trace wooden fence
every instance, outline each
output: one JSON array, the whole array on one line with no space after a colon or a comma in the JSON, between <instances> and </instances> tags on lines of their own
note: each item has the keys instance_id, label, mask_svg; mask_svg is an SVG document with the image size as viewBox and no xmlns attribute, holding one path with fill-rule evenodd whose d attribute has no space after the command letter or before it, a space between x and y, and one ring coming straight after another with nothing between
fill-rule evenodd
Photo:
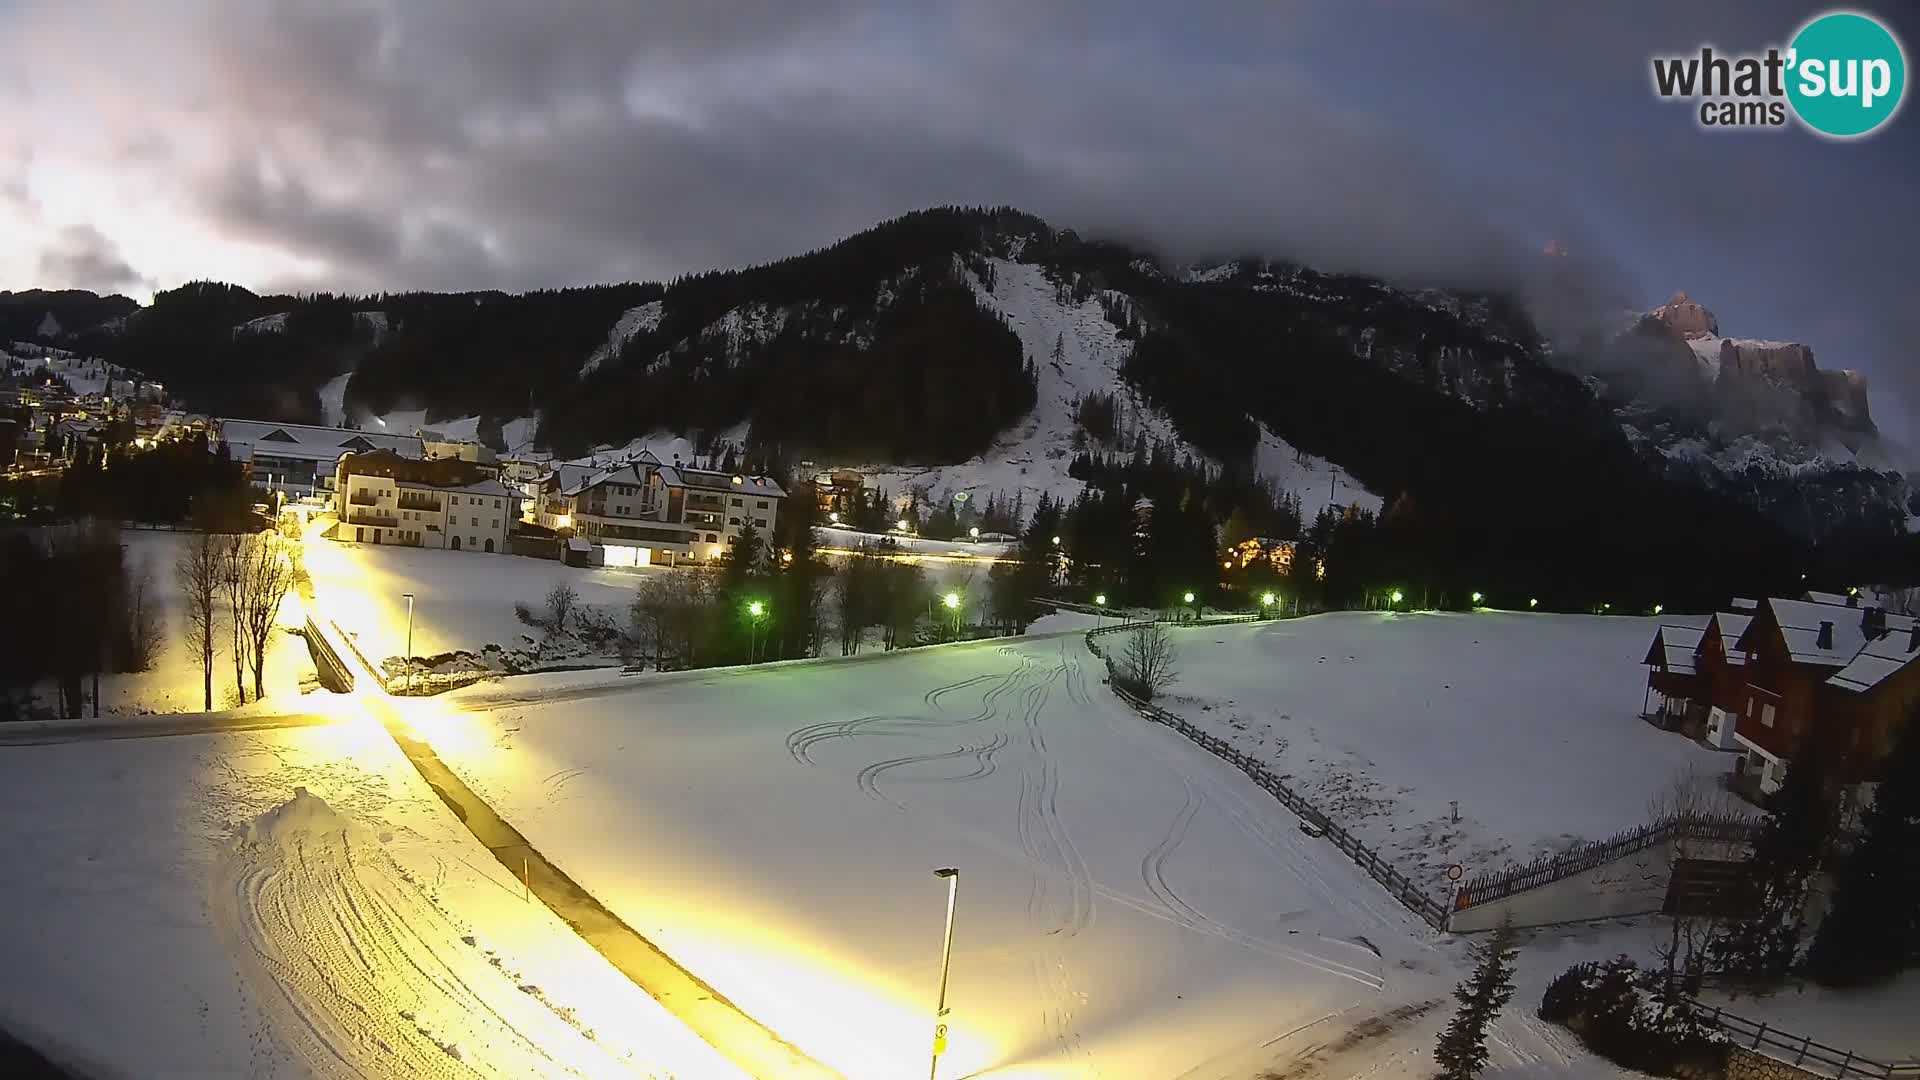
<instances>
[{"instance_id":1,"label":"wooden fence","mask_svg":"<svg viewBox=\"0 0 1920 1080\"><path fill-rule=\"evenodd\" d=\"M1692 1003L1705 1019L1727 1034L1733 1044L1812 1073L1840 1078L1859 1077L1886 1080L1920 1077L1920 1061L1883 1063L1813 1041L1810 1037L1790 1034L1773 1028L1765 1022L1756 1022L1727 1012L1721 1007L1710 1007L1696 1001Z\"/></svg>"},{"instance_id":2,"label":"wooden fence","mask_svg":"<svg viewBox=\"0 0 1920 1080\"><path fill-rule=\"evenodd\" d=\"M1177 716L1144 701L1109 681L1109 687L1119 698L1148 719L1174 729L1215 756L1237 767L1308 825L1332 841L1341 852L1383 886L1391 895L1423 920L1438 929L1445 929L1450 912L1447 903L1419 888L1376 851L1365 845L1317 807L1285 785L1263 762ZM1135 630L1153 624L1142 620L1089 631L1086 636L1087 645L1097 658L1107 659L1096 639L1103 635ZM1243 622L1259 616L1222 618L1218 622Z\"/></svg>"}]
</instances>

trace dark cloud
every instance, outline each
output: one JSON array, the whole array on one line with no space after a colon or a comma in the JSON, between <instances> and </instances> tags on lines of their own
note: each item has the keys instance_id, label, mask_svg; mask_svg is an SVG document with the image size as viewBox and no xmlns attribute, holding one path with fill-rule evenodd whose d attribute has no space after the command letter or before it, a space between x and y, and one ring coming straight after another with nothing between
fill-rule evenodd
<instances>
[{"instance_id":1,"label":"dark cloud","mask_svg":"<svg viewBox=\"0 0 1920 1080\"><path fill-rule=\"evenodd\" d=\"M888 216L935 203L1014 203L1062 225L1148 242L1176 257L1253 252L1423 281L1528 286L1543 242L1558 238L1581 256L1594 302L1651 304L1685 287L1743 335L1812 338L1824 364L1867 368L1880 387L1920 401L1907 354L1918 332L1906 266L1919 238L1903 210L1918 120L1862 144L1831 144L1796 133L1705 134L1680 105L1653 100L1647 58L1711 43L1744 50L1782 41L1816 6L1777 2L1498 5L1432 0L1311 7L1232 2L1189 10L1139 2L912 4L770 0L656 4L584 0L532 6L500 0L181 0L187 10L152 23L171 47L131 49L108 66L140 93L177 84L178 146L142 150L140 161L171 161L179 197L217 233L297 257L299 268L259 286L512 289L652 276L771 259L824 244ZM116 116L123 146L151 136L164 99ZM121 8L121 20L71 18L77 42L144 10ZM1903 5L1868 5L1902 24L1914 18Z\"/></svg>"},{"instance_id":2,"label":"dark cloud","mask_svg":"<svg viewBox=\"0 0 1920 1080\"><path fill-rule=\"evenodd\" d=\"M53 288L81 288L104 294L138 289L147 285L146 280L124 260L111 240L92 225L75 225L60 229L38 256L39 283Z\"/></svg>"}]
</instances>

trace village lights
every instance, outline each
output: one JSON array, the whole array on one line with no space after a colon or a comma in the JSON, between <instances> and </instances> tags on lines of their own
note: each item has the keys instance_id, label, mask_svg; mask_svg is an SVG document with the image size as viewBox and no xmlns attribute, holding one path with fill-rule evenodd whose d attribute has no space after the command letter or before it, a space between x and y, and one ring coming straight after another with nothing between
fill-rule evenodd
<instances>
[{"instance_id":1,"label":"village lights","mask_svg":"<svg viewBox=\"0 0 1920 1080\"><path fill-rule=\"evenodd\" d=\"M1107 595L1103 593L1101 594L1097 594L1094 598L1094 604L1097 606L1105 606L1107 602Z\"/></svg>"},{"instance_id":2,"label":"village lights","mask_svg":"<svg viewBox=\"0 0 1920 1080\"><path fill-rule=\"evenodd\" d=\"M900 519L897 523L897 528L899 531L906 532L909 528L909 522L905 519Z\"/></svg>"},{"instance_id":3,"label":"village lights","mask_svg":"<svg viewBox=\"0 0 1920 1080\"><path fill-rule=\"evenodd\" d=\"M1403 591L1396 589L1391 592L1390 597L1391 604L1400 604L1404 598Z\"/></svg>"},{"instance_id":4,"label":"village lights","mask_svg":"<svg viewBox=\"0 0 1920 1080\"><path fill-rule=\"evenodd\" d=\"M1223 569L1231 569L1233 565L1231 560L1223 560Z\"/></svg>"},{"instance_id":5,"label":"village lights","mask_svg":"<svg viewBox=\"0 0 1920 1080\"><path fill-rule=\"evenodd\" d=\"M1062 541L1060 536L1054 535L1051 539L1052 545L1056 547L1060 546Z\"/></svg>"},{"instance_id":6,"label":"village lights","mask_svg":"<svg viewBox=\"0 0 1920 1080\"><path fill-rule=\"evenodd\" d=\"M1475 605L1479 605L1483 599L1483 593L1476 591L1471 594L1471 602Z\"/></svg>"},{"instance_id":7,"label":"village lights","mask_svg":"<svg viewBox=\"0 0 1920 1080\"><path fill-rule=\"evenodd\" d=\"M834 524L838 524L840 519L840 514L836 511L829 513L829 521Z\"/></svg>"},{"instance_id":8,"label":"village lights","mask_svg":"<svg viewBox=\"0 0 1920 1080\"><path fill-rule=\"evenodd\" d=\"M1195 594L1189 591L1182 594L1183 603L1192 604L1195 600Z\"/></svg>"},{"instance_id":9,"label":"village lights","mask_svg":"<svg viewBox=\"0 0 1920 1080\"><path fill-rule=\"evenodd\" d=\"M1539 601L1535 598L1529 598L1529 608L1537 608Z\"/></svg>"},{"instance_id":10,"label":"village lights","mask_svg":"<svg viewBox=\"0 0 1920 1080\"><path fill-rule=\"evenodd\" d=\"M1655 604L1652 609L1652 613L1657 616L1663 612L1664 608L1662 604Z\"/></svg>"}]
</instances>

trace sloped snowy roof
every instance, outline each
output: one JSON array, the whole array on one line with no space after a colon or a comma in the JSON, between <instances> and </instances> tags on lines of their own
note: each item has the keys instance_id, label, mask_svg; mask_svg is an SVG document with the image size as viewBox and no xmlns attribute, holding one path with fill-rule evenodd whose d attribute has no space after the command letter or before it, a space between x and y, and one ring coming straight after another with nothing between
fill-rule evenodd
<instances>
[{"instance_id":1,"label":"sloped snowy roof","mask_svg":"<svg viewBox=\"0 0 1920 1080\"><path fill-rule=\"evenodd\" d=\"M784 498L786 494L782 488L770 478L694 469L682 467L679 473L684 486L704 490L720 490L765 497ZM742 481L737 485L733 481L736 476Z\"/></svg>"},{"instance_id":2,"label":"sloped snowy roof","mask_svg":"<svg viewBox=\"0 0 1920 1080\"><path fill-rule=\"evenodd\" d=\"M1647 662L1652 663L1657 648L1664 661L1664 669L1675 674L1692 674L1696 673L1695 654L1705 632L1704 628L1675 624L1663 624L1657 629L1653 646L1649 651Z\"/></svg>"},{"instance_id":3,"label":"sloped snowy roof","mask_svg":"<svg viewBox=\"0 0 1920 1080\"><path fill-rule=\"evenodd\" d=\"M1891 632L1870 642L1841 670L1826 680L1828 685L1855 693L1871 689L1902 668L1920 662L1920 648L1914 647L1919 638L1909 629L1901 632Z\"/></svg>"},{"instance_id":4,"label":"sloped snowy roof","mask_svg":"<svg viewBox=\"0 0 1920 1080\"><path fill-rule=\"evenodd\" d=\"M1743 666L1746 658L1745 653L1735 646L1753 619L1753 615L1731 612L1718 612L1712 618L1703 634L1703 641L1706 633L1717 633L1722 643L1722 650L1729 666ZM1736 607L1743 602L1737 599L1733 602Z\"/></svg>"},{"instance_id":5,"label":"sloped snowy roof","mask_svg":"<svg viewBox=\"0 0 1920 1080\"><path fill-rule=\"evenodd\" d=\"M1758 601L1753 599L1741 598L1735 597L1730 602L1730 607L1737 611L1746 611L1750 612L1757 611L1758 605Z\"/></svg>"},{"instance_id":6,"label":"sloped snowy roof","mask_svg":"<svg viewBox=\"0 0 1920 1080\"><path fill-rule=\"evenodd\" d=\"M1791 662L1844 668L1867 646L1868 640L1862 625L1865 608L1836 608L1832 605L1807 601L1771 598L1766 602L1784 638ZM1908 631L1915 621L1907 616L1887 615L1885 624L1888 631ZM1829 644L1822 646L1819 639L1822 623L1831 625Z\"/></svg>"},{"instance_id":7,"label":"sloped snowy roof","mask_svg":"<svg viewBox=\"0 0 1920 1080\"><path fill-rule=\"evenodd\" d=\"M256 451L284 458L334 462L342 453L371 449L389 450L403 457L417 460L424 458L424 446L420 437L340 428L235 419L216 420L220 440L226 444L235 461L249 461Z\"/></svg>"},{"instance_id":8,"label":"sloped snowy roof","mask_svg":"<svg viewBox=\"0 0 1920 1080\"><path fill-rule=\"evenodd\" d=\"M1844 594L1814 591L1810 590L1803 594L1801 599L1807 602L1832 606L1847 606L1849 597Z\"/></svg>"}]
</instances>

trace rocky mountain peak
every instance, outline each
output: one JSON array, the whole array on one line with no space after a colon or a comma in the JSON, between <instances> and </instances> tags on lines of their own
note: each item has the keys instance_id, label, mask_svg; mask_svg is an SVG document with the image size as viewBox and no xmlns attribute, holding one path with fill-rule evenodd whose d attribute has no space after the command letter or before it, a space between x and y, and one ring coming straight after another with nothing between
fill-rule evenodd
<instances>
[{"instance_id":1,"label":"rocky mountain peak","mask_svg":"<svg viewBox=\"0 0 1920 1080\"><path fill-rule=\"evenodd\" d=\"M1688 339L1693 339L1718 336L1720 331L1716 318L1711 311L1690 298L1685 291L1676 292L1667 303L1656 308L1651 314Z\"/></svg>"}]
</instances>

